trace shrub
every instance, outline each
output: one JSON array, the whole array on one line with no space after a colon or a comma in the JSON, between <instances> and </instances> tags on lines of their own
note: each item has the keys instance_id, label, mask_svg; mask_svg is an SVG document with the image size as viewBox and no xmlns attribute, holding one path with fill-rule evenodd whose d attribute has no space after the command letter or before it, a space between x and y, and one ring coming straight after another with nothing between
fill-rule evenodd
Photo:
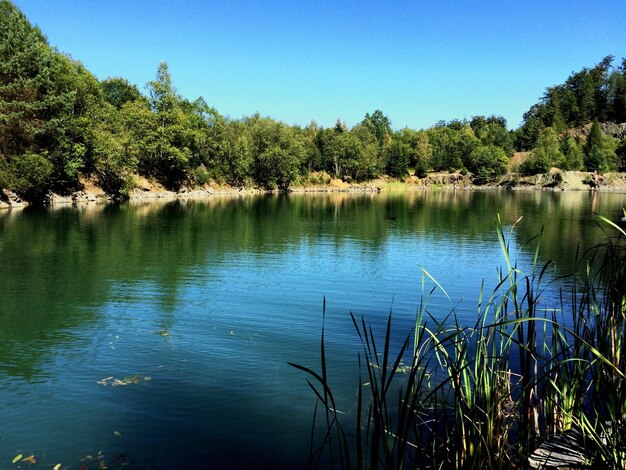
<instances>
[{"instance_id":1,"label":"shrub","mask_svg":"<svg viewBox=\"0 0 626 470\"><path fill-rule=\"evenodd\" d=\"M204 186L209 182L210 178L210 174L207 170L204 165L200 165L192 170L192 178L196 185L200 186Z\"/></svg>"},{"instance_id":2,"label":"shrub","mask_svg":"<svg viewBox=\"0 0 626 470\"><path fill-rule=\"evenodd\" d=\"M472 151L468 159L468 169L473 172L475 176L474 181L478 184L484 184L495 177L505 173L508 165L508 159L503 149L494 145L489 145L485 146L478 146Z\"/></svg>"},{"instance_id":3,"label":"shrub","mask_svg":"<svg viewBox=\"0 0 626 470\"><path fill-rule=\"evenodd\" d=\"M42 155L32 152L28 152L12 159L9 165L9 186L18 194L25 199L34 202L43 202L45 199L51 187L51 178L53 171L53 166L49 160Z\"/></svg>"}]
</instances>

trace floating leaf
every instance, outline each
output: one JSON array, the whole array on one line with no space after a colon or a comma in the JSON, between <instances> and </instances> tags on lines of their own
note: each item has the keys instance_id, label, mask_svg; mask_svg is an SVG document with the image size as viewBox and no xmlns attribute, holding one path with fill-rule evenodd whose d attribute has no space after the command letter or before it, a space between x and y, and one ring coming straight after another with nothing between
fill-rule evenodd
<instances>
[{"instance_id":1,"label":"floating leaf","mask_svg":"<svg viewBox=\"0 0 626 470\"><path fill-rule=\"evenodd\" d=\"M28 462L32 464L35 464L37 461L34 455L31 455L27 457L22 459L21 461L24 462Z\"/></svg>"},{"instance_id":2,"label":"floating leaf","mask_svg":"<svg viewBox=\"0 0 626 470\"><path fill-rule=\"evenodd\" d=\"M12 461L12 463L15 463L19 461L23 456L22 454L18 454Z\"/></svg>"},{"instance_id":3,"label":"floating leaf","mask_svg":"<svg viewBox=\"0 0 626 470\"><path fill-rule=\"evenodd\" d=\"M118 431L114 431L114 433L113 433L116 437L120 437L121 435L122 434Z\"/></svg>"},{"instance_id":4,"label":"floating leaf","mask_svg":"<svg viewBox=\"0 0 626 470\"><path fill-rule=\"evenodd\" d=\"M56 464L53 468L53 470L59 470L61 468L61 464L59 463L60 464Z\"/></svg>"},{"instance_id":5,"label":"floating leaf","mask_svg":"<svg viewBox=\"0 0 626 470\"><path fill-rule=\"evenodd\" d=\"M138 384L142 381L150 381L151 377L135 374L130 376L126 376L122 379L119 379L112 376L104 378L96 382L100 385L105 386L111 385L112 387L123 386L134 384Z\"/></svg>"}]
</instances>

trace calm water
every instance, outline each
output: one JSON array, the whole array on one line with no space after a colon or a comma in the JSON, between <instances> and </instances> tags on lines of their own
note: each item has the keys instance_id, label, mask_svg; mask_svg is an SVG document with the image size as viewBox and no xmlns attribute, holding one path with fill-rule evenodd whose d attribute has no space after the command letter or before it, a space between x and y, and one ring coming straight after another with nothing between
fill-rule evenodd
<instances>
[{"instance_id":1,"label":"calm water","mask_svg":"<svg viewBox=\"0 0 626 470\"><path fill-rule=\"evenodd\" d=\"M551 277L571 271L577 246L589 247L603 239L591 210L617 220L626 204L626 195L577 193L415 192L410 194L286 196L216 198L203 202L177 202L0 212L0 469L16 467L10 461L19 453L37 456L40 466L62 463L64 468L97 468L100 452L110 469L129 461L131 468L300 468L306 461L314 400L302 373L287 366L289 360L317 368L323 297L327 299L327 338L340 407L349 412L355 395L356 338L348 315L351 310L379 327L393 308L396 332L406 334L412 326L421 291L421 265L444 285L463 319L473 324L481 280L494 287L497 268L504 265L493 225L498 213L509 227L522 215L510 237L515 251L544 227L541 261L556 260ZM448 301L436 297L430 310L443 316L452 307ZM532 251L521 248L518 262L529 270ZM115 379L139 382L112 387Z\"/></svg>"}]
</instances>

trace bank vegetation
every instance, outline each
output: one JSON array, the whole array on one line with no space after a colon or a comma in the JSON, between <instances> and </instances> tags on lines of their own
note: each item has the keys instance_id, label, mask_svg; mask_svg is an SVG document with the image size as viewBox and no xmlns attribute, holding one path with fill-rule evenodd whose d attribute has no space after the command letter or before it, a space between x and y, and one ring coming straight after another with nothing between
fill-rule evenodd
<instances>
[{"instance_id":1,"label":"bank vegetation","mask_svg":"<svg viewBox=\"0 0 626 470\"><path fill-rule=\"evenodd\" d=\"M489 184L509 170L514 151L530 153L514 170L525 176L547 172L554 166L564 170L599 172L625 170L626 159L626 61L616 64L612 57L604 58L599 64L572 74L563 84L548 88L541 100L526 113L519 129L509 130L505 119L497 116L476 116L470 119L439 122L427 129L393 129L390 119L379 109L365 115L363 120L350 128L339 118L334 126L326 128L313 121L305 126L291 125L257 114L236 119L222 115L201 97L190 100L177 93L167 63L158 64L155 78L145 86L145 92L121 76L99 80L78 61L52 47L43 33L9 0L0 0L0 200L8 190L29 201L45 202L51 193L69 195L84 189L84 182L89 180L110 197L124 198L145 181L171 191L225 185L230 187L286 190L294 186L327 185L334 179L350 184L369 181L384 176L404 181L407 177L422 178L435 171L470 175L472 185Z\"/></svg>"}]
</instances>

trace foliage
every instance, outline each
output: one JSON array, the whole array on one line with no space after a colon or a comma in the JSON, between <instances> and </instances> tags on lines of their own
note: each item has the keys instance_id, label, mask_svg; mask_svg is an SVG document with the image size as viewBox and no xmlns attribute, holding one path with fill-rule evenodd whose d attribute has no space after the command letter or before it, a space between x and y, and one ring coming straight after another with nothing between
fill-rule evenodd
<instances>
[{"instance_id":1,"label":"foliage","mask_svg":"<svg viewBox=\"0 0 626 470\"><path fill-rule=\"evenodd\" d=\"M588 170L593 171L603 171L606 167L607 162L604 154L602 150L602 135L598 121L596 119L592 125L590 134L585 145L585 165Z\"/></svg>"},{"instance_id":2,"label":"foliage","mask_svg":"<svg viewBox=\"0 0 626 470\"><path fill-rule=\"evenodd\" d=\"M430 171L472 170L478 181L485 181L501 172L503 160L496 146L509 158L514 149L534 151L522 170L528 174L547 171L551 166L572 169L603 171L624 167L624 144L594 126L586 145L569 137L568 128L609 120L626 122L626 61L614 66L610 55L595 66L572 74L563 84L548 88L540 102L529 109L520 128L509 132L505 118L497 116L475 116L470 120L441 122L427 130L392 130L390 120L380 109L368 114L352 128L339 118L333 127L323 128L313 121L303 129L256 115L235 120L222 116L201 98L189 101L178 94L166 62L159 63L155 79L147 83L148 97L123 77L110 77L100 82L79 63L51 47L43 35L10 0L0 0L0 169L0 186L10 186L12 161L28 153L47 159L52 168L41 190L68 193L80 187L80 178L94 176L107 193L123 197L130 189L136 172L175 190L188 183L198 184L212 180L240 187L254 183L264 188L288 188L311 172L324 172L347 181L362 181L380 176L384 172L401 179L412 172L423 178Z\"/></svg>"},{"instance_id":3,"label":"foliage","mask_svg":"<svg viewBox=\"0 0 626 470\"><path fill-rule=\"evenodd\" d=\"M30 201L40 203L44 201L50 188L50 176L53 171L53 167L49 160L44 156L32 152L28 152L21 155L14 157L10 163L8 170L10 186L21 196Z\"/></svg>"},{"instance_id":4,"label":"foliage","mask_svg":"<svg viewBox=\"0 0 626 470\"><path fill-rule=\"evenodd\" d=\"M565 170L570 170L577 171L582 169L584 161L584 157L582 148L573 137L566 135L561 144L561 151L563 155L563 161L560 167Z\"/></svg>"},{"instance_id":5,"label":"foliage","mask_svg":"<svg viewBox=\"0 0 626 470\"><path fill-rule=\"evenodd\" d=\"M495 177L503 174L507 172L508 159L504 151L501 147L494 145L482 145L475 148L470 155L466 164L468 170L475 174L474 181L478 184L482 184L486 183Z\"/></svg>"},{"instance_id":6,"label":"foliage","mask_svg":"<svg viewBox=\"0 0 626 470\"><path fill-rule=\"evenodd\" d=\"M561 134L567 128L580 127L595 120L602 122L607 121L626 122L626 59L619 66L613 67L613 56L607 56L602 61L592 68L584 68L580 71L571 74L563 84L548 88L540 102L532 107L524 116L524 121L516 133L515 142L517 150L531 150L535 145L543 128L552 127Z\"/></svg>"},{"instance_id":7,"label":"foliage","mask_svg":"<svg viewBox=\"0 0 626 470\"><path fill-rule=\"evenodd\" d=\"M520 170L523 174L530 175L541 173L547 173L552 166L562 167L565 160L555 131L551 128L545 128L540 133L537 143L537 147L532 151L530 156L522 165Z\"/></svg>"},{"instance_id":8,"label":"foliage","mask_svg":"<svg viewBox=\"0 0 626 470\"><path fill-rule=\"evenodd\" d=\"M102 89L104 99L109 103L119 109L127 102L141 100L145 99L136 86L131 84L126 79L119 77L111 77L102 81L100 85Z\"/></svg>"},{"instance_id":9,"label":"foliage","mask_svg":"<svg viewBox=\"0 0 626 470\"><path fill-rule=\"evenodd\" d=\"M382 111L376 109L371 115L367 112L360 125L362 126L373 135L378 143L380 151L381 153L383 151L386 141L386 137L391 134L391 123L388 117L384 115Z\"/></svg>"},{"instance_id":10,"label":"foliage","mask_svg":"<svg viewBox=\"0 0 626 470\"><path fill-rule=\"evenodd\" d=\"M491 145L499 147L504 151L506 156L510 157L514 153L513 138L506 126L507 122L503 117L493 116L486 118L483 116L476 116L469 122L474 134L480 141L482 145L487 146Z\"/></svg>"},{"instance_id":11,"label":"foliage","mask_svg":"<svg viewBox=\"0 0 626 470\"><path fill-rule=\"evenodd\" d=\"M415 175L421 178L425 177L431 165L431 159L433 154L433 150L430 144L427 132L422 130L416 133L414 146L415 150L413 163L415 170Z\"/></svg>"},{"instance_id":12,"label":"foliage","mask_svg":"<svg viewBox=\"0 0 626 470\"><path fill-rule=\"evenodd\" d=\"M79 171L88 158L88 144L84 138L84 123L80 119L84 117L91 96L98 96L100 91L97 80L78 63L52 49L39 29L31 26L23 14L10 2L3 0L0 4L0 155L9 160L28 151L47 157L54 170L49 174L49 184L62 188L76 184Z\"/></svg>"},{"instance_id":13,"label":"foliage","mask_svg":"<svg viewBox=\"0 0 626 470\"><path fill-rule=\"evenodd\" d=\"M256 115L245 122L250 128L252 147L252 170L255 182L265 189L274 189L287 190L300 174L301 165L305 157L305 151L301 134L296 130L276 121Z\"/></svg>"}]
</instances>

